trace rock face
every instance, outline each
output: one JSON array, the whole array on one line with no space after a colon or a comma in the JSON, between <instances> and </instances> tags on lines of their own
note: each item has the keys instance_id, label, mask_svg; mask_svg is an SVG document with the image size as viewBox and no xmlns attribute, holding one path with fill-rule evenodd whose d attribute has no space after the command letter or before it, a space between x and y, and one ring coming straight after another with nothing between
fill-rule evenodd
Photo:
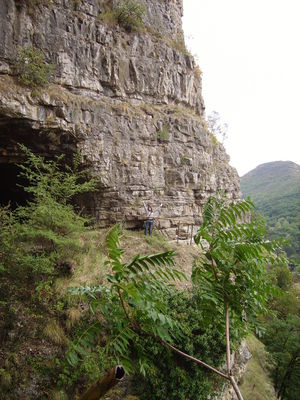
<instances>
[{"instance_id":1,"label":"rock face","mask_svg":"<svg viewBox=\"0 0 300 400\"><path fill-rule=\"evenodd\" d=\"M0 6L0 167L6 171L21 158L16 143L22 142L41 154L48 156L61 153L71 156L77 149L81 151L84 163L100 181L100 191L81 200L94 216L101 227L122 220L128 228L140 227L144 216L142 201L163 205L157 220L157 226L173 237L178 223L185 227L189 224L199 225L201 221L201 210L206 198L217 191L224 191L229 198L239 198L239 181L237 173L228 163L229 159L224 149L206 129L204 121L204 105L201 93L201 75L193 59L184 48L181 24L182 0L144 0L145 8L142 27L139 32L127 32L118 24L110 24L106 17L115 3L111 1L37 0L34 4L30 1L2 0ZM14 67L19 48L32 45L44 51L48 62L54 65L53 83L35 92L20 84L14 75ZM13 183L11 178L7 185L7 191Z\"/></svg>"},{"instance_id":2,"label":"rock face","mask_svg":"<svg viewBox=\"0 0 300 400\"><path fill-rule=\"evenodd\" d=\"M248 346L246 340L243 340L240 345L238 349L232 354L231 359L231 363L234 376L238 384L242 377L245 372L248 361L250 360L252 356ZM223 393L220 398L220 400L236 400L237 397L232 387L227 385L224 388Z\"/></svg>"}]
</instances>

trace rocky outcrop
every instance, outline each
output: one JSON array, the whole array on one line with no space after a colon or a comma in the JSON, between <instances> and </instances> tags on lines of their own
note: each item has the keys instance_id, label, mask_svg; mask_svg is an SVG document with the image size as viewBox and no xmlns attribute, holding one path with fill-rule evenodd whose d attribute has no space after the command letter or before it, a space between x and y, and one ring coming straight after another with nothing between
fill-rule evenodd
<instances>
[{"instance_id":1,"label":"rocky outcrop","mask_svg":"<svg viewBox=\"0 0 300 400\"><path fill-rule=\"evenodd\" d=\"M232 370L238 384L245 372L247 365L248 361L250 360L252 356L247 343L246 340L243 340L240 345L238 349L232 354L231 358L231 362L233 367ZM236 394L231 386L225 386L223 392L220 399L223 400L236 400Z\"/></svg>"},{"instance_id":2,"label":"rocky outcrop","mask_svg":"<svg viewBox=\"0 0 300 400\"><path fill-rule=\"evenodd\" d=\"M239 197L239 180L236 172L228 163L229 159L224 149L206 129L204 121L204 105L201 93L201 78L198 67L183 46L181 24L182 0L145 0L144 27L138 32L127 32L117 24L111 27L104 17L114 2L110 1L91 0L82 2L70 0L37 1L34 7L30 1L3 0L0 5L0 147L0 167L20 160L16 142L22 142L41 154L49 156L62 152L70 155L80 149L84 162L100 180L100 191L81 200L89 211L95 216L100 226L106 226L117 221L123 221L128 228L138 228L144 217L142 201L163 205L156 226L174 236L178 222L184 226L201 223L201 210L206 198L217 191L224 191L229 198ZM55 66L52 83L37 92L20 85L14 76L14 66L19 48L32 44L44 51L47 60Z\"/></svg>"}]
</instances>

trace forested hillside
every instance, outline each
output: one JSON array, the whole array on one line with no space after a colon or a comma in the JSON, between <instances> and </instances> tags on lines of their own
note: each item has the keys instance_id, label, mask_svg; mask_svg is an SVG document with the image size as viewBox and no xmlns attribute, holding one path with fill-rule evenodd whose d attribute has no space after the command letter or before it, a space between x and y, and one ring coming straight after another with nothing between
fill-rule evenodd
<instances>
[{"instance_id":1,"label":"forested hillside","mask_svg":"<svg viewBox=\"0 0 300 400\"><path fill-rule=\"evenodd\" d=\"M288 256L295 259L299 262L300 260L300 166L295 163L288 161L277 161L260 165L245 175L241 179L241 190L245 199L249 195L255 203L259 211L263 214L267 221L267 225L268 233L271 238L283 238L288 239L290 243L284 247Z\"/></svg>"}]
</instances>

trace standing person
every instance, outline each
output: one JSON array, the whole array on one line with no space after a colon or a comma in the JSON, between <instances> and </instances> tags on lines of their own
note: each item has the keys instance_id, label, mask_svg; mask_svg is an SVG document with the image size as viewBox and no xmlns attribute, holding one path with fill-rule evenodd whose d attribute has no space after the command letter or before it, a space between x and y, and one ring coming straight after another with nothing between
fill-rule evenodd
<instances>
[{"instance_id":1,"label":"standing person","mask_svg":"<svg viewBox=\"0 0 300 400\"><path fill-rule=\"evenodd\" d=\"M147 235L147 230L151 236L152 230L154 218L154 213L162 207L162 204L160 204L160 206L153 210L150 204L147 204L147 207L144 201L143 203L146 214L145 231L145 235Z\"/></svg>"}]
</instances>

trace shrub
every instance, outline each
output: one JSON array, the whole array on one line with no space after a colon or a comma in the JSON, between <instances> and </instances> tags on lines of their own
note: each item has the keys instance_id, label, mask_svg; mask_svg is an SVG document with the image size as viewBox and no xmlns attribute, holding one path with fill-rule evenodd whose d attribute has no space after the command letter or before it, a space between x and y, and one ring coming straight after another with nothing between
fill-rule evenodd
<instances>
[{"instance_id":1,"label":"shrub","mask_svg":"<svg viewBox=\"0 0 300 400\"><path fill-rule=\"evenodd\" d=\"M221 118L218 112L214 111L207 117L207 126L208 130L216 139L221 141L223 144L227 138L228 124L224 123L222 123Z\"/></svg>"},{"instance_id":2,"label":"shrub","mask_svg":"<svg viewBox=\"0 0 300 400\"><path fill-rule=\"evenodd\" d=\"M14 273L23 269L28 270L35 275L55 275L69 268L69 260L80 251L82 246L79 240L79 233L84 232L87 219L77 215L70 201L77 194L95 190L96 180L84 180L85 171L79 171L79 159L74 160L74 168L64 166L65 170L61 170L62 156L53 161L45 161L42 157L34 155L25 146L21 146L27 157L26 161L20 166L22 175L29 184L23 189L30 194L31 199L26 206L20 207L13 211L8 208L0 208L1 226L0 242L2 249L0 256L0 266L9 273Z\"/></svg>"},{"instance_id":3,"label":"shrub","mask_svg":"<svg viewBox=\"0 0 300 400\"><path fill-rule=\"evenodd\" d=\"M289 315L285 320L275 318L266 324L266 332L263 338L263 341L269 354L270 365L269 368L270 376L274 384L274 386L278 399L291 400L295 400L299 399L300 393L300 383L299 379L300 365L300 317L296 315Z\"/></svg>"},{"instance_id":4,"label":"shrub","mask_svg":"<svg viewBox=\"0 0 300 400\"><path fill-rule=\"evenodd\" d=\"M108 9L104 12L100 14L99 19L107 24L109 28L112 28L118 24L118 22L115 14L113 10L109 9Z\"/></svg>"},{"instance_id":5,"label":"shrub","mask_svg":"<svg viewBox=\"0 0 300 400\"><path fill-rule=\"evenodd\" d=\"M20 49L18 53L17 61L15 65L16 72L18 76L20 82L27 86L34 87L43 86L49 83L50 76L53 70L53 65L45 62L45 58L44 53L40 50L32 46L28 46Z\"/></svg>"},{"instance_id":6,"label":"shrub","mask_svg":"<svg viewBox=\"0 0 300 400\"><path fill-rule=\"evenodd\" d=\"M142 25L142 18L145 11L144 5L139 2L135 0L125 0L123 1L118 1L118 2L115 8L115 15L118 22L123 27L127 30L138 30Z\"/></svg>"},{"instance_id":7,"label":"shrub","mask_svg":"<svg viewBox=\"0 0 300 400\"><path fill-rule=\"evenodd\" d=\"M150 339L139 338L135 345L144 347L145 352L151 361L151 366L149 367L145 376L137 375L134 378L134 385L141 399L145 400L152 399L162 400L167 398L171 400L183 400L187 399L206 400L212 393L218 389L221 380L216 379L212 379L212 373L188 361L183 360L162 345ZM220 322L216 320L213 324L208 325L204 319L201 310L202 306L200 296L189 293L178 293L169 297L168 306L168 311L174 320L179 320L181 324L181 331L180 338L176 344L178 348L183 349L211 364L218 365L223 362L225 353L225 341L222 333L218 330Z\"/></svg>"},{"instance_id":8,"label":"shrub","mask_svg":"<svg viewBox=\"0 0 300 400\"><path fill-rule=\"evenodd\" d=\"M181 165L184 166L182 165L187 165L189 163L189 159L187 154L185 154L181 156L180 161Z\"/></svg>"},{"instance_id":9,"label":"shrub","mask_svg":"<svg viewBox=\"0 0 300 400\"><path fill-rule=\"evenodd\" d=\"M167 127L167 126L164 125L161 130L160 129L157 133L157 140L160 141L168 141L169 137L169 131Z\"/></svg>"},{"instance_id":10,"label":"shrub","mask_svg":"<svg viewBox=\"0 0 300 400\"><path fill-rule=\"evenodd\" d=\"M15 216L8 206L4 207L0 207L0 273L6 270L18 260L19 251L15 244L17 233Z\"/></svg>"}]
</instances>

